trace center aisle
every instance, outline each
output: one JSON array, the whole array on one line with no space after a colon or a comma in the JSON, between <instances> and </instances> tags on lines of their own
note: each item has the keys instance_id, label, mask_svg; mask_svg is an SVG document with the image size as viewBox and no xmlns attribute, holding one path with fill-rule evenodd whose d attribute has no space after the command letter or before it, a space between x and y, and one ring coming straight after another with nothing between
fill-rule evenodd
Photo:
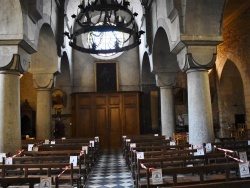
<instances>
[{"instance_id":1,"label":"center aisle","mask_svg":"<svg viewBox=\"0 0 250 188\"><path fill-rule=\"evenodd\" d=\"M87 188L122 188L124 187L129 188L133 188L133 180L130 172L129 171L123 158L122 151L120 150L104 150L103 152L102 150L99 160L95 165L90 174L87 182L86 185Z\"/></svg>"}]
</instances>

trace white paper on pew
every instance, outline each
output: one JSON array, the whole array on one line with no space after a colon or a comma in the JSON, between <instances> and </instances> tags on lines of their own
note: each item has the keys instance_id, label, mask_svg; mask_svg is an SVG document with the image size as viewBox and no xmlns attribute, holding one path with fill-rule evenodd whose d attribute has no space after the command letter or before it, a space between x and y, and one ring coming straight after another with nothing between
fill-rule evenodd
<instances>
[{"instance_id":1,"label":"white paper on pew","mask_svg":"<svg viewBox=\"0 0 250 188\"><path fill-rule=\"evenodd\" d=\"M89 147L95 147L95 141L94 140L90 140L89 143Z\"/></svg>"},{"instance_id":2,"label":"white paper on pew","mask_svg":"<svg viewBox=\"0 0 250 188\"><path fill-rule=\"evenodd\" d=\"M32 149L32 151L38 151L40 149L36 146L35 145Z\"/></svg>"},{"instance_id":3,"label":"white paper on pew","mask_svg":"<svg viewBox=\"0 0 250 188\"><path fill-rule=\"evenodd\" d=\"M197 148L197 152L194 152L194 156L205 155L204 148L203 147L201 148Z\"/></svg>"},{"instance_id":4,"label":"white paper on pew","mask_svg":"<svg viewBox=\"0 0 250 188\"><path fill-rule=\"evenodd\" d=\"M55 144L55 141L51 141L51 144Z\"/></svg>"},{"instance_id":5,"label":"white paper on pew","mask_svg":"<svg viewBox=\"0 0 250 188\"><path fill-rule=\"evenodd\" d=\"M9 157L5 158L5 164L10 165L14 164L13 163L13 158Z\"/></svg>"},{"instance_id":6,"label":"white paper on pew","mask_svg":"<svg viewBox=\"0 0 250 188\"><path fill-rule=\"evenodd\" d=\"M212 152L212 144L210 143L206 143L205 149L206 147L206 153Z\"/></svg>"},{"instance_id":7,"label":"white paper on pew","mask_svg":"<svg viewBox=\"0 0 250 188\"><path fill-rule=\"evenodd\" d=\"M88 146L82 146L82 150L85 151L85 154L88 154Z\"/></svg>"},{"instance_id":8,"label":"white paper on pew","mask_svg":"<svg viewBox=\"0 0 250 188\"><path fill-rule=\"evenodd\" d=\"M162 169L153 169L152 174L152 184L154 185L158 184L162 184L163 182L162 173Z\"/></svg>"},{"instance_id":9,"label":"white paper on pew","mask_svg":"<svg viewBox=\"0 0 250 188\"><path fill-rule=\"evenodd\" d=\"M137 155L137 159L144 159L144 152L137 152L136 155Z\"/></svg>"},{"instance_id":10,"label":"white paper on pew","mask_svg":"<svg viewBox=\"0 0 250 188\"><path fill-rule=\"evenodd\" d=\"M51 188L52 187L51 184L51 177L41 177L40 180L40 188Z\"/></svg>"},{"instance_id":11,"label":"white paper on pew","mask_svg":"<svg viewBox=\"0 0 250 188\"><path fill-rule=\"evenodd\" d=\"M131 139L126 139L126 143L131 142Z\"/></svg>"},{"instance_id":12,"label":"white paper on pew","mask_svg":"<svg viewBox=\"0 0 250 188\"><path fill-rule=\"evenodd\" d=\"M3 161L3 157L6 157L6 153L0 153L0 163L4 162Z\"/></svg>"},{"instance_id":13,"label":"white paper on pew","mask_svg":"<svg viewBox=\"0 0 250 188\"><path fill-rule=\"evenodd\" d=\"M60 138L63 140L64 140L67 138L65 137Z\"/></svg>"},{"instance_id":14,"label":"white paper on pew","mask_svg":"<svg viewBox=\"0 0 250 188\"><path fill-rule=\"evenodd\" d=\"M28 151L32 151L34 144L28 144Z\"/></svg>"},{"instance_id":15,"label":"white paper on pew","mask_svg":"<svg viewBox=\"0 0 250 188\"><path fill-rule=\"evenodd\" d=\"M73 163L73 166L77 166L77 156L70 156L70 163Z\"/></svg>"},{"instance_id":16,"label":"white paper on pew","mask_svg":"<svg viewBox=\"0 0 250 188\"><path fill-rule=\"evenodd\" d=\"M250 177L249 168L249 162L242 162L244 163L239 163L240 176L241 178Z\"/></svg>"},{"instance_id":17,"label":"white paper on pew","mask_svg":"<svg viewBox=\"0 0 250 188\"><path fill-rule=\"evenodd\" d=\"M160 136L158 134L154 134L154 136Z\"/></svg>"},{"instance_id":18,"label":"white paper on pew","mask_svg":"<svg viewBox=\"0 0 250 188\"><path fill-rule=\"evenodd\" d=\"M99 137L97 135L95 138L95 142L99 142Z\"/></svg>"},{"instance_id":19,"label":"white paper on pew","mask_svg":"<svg viewBox=\"0 0 250 188\"><path fill-rule=\"evenodd\" d=\"M50 142L50 141L46 139L44 143L45 144L49 144Z\"/></svg>"},{"instance_id":20,"label":"white paper on pew","mask_svg":"<svg viewBox=\"0 0 250 188\"><path fill-rule=\"evenodd\" d=\"M239 157L243 162L247 162L248 160L247 161L247 156L246 151L241 151L243 152L239 152Z\"/></svg>"},{"instance_id":21,"label":"white paper on pew","mask_svg":"<svg viewBox=\"0 0 250 188\"><path fill-rule=\"evenodd\" d=\"M175 141L170 141L170 146L175 146L176 145Z\"/></svg>"},{"instance_id":22,"label":"white paper on pew","mask_svg":"<svg viewBox=\"0 0 250 188\"><path fill-rule=\"evenodd\" d=\"M130 143L130 150L131 150L136 147L136 143Z\"/></svg>"},{"instance_id":23,"label":"white paper on pew","mask_svg":"<svg viewBox=\"0 0 250 188\"><path fill-rule=\"evenodd\" d=\"M122 137L122 138L126 138L128 136L125 135L123 136Z\"/></svg>"}]
</instances>

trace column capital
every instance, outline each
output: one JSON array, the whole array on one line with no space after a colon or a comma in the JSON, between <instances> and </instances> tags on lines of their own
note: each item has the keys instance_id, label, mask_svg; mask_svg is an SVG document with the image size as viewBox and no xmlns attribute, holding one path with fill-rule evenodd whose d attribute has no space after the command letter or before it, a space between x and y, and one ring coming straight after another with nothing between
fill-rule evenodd
<instances>
[{"instance_id":1,"label":"column capital","mask_svg":"<svg viewBox=\"0 0 250 188\"><path fill-rule=\"evenodd\" d=\"M212 68L215 64L216 58L216 53L217 47L215 46L185 46L177 55L177 60L180 68L183 72L186 71L190 69L204 69L208 70Z\"/></svg>"},{"instance_id":2,"label":"column capital","mask_svg":"<svg viewBox=\"0 0 250 188\"><path fill-rule=\"evenodd\" d=\"M5 45L7 46L0 46L0 70L4 70L17 71L22 74L28 70L30 64L30 60L31 56L22 48L18 46L13 45L11 46Z\"/></svg>"},{"instance_id":3,"label":"column capital","mask_svg":"<svg viewBox=\"0 0 250 188\"><path fill-rule=\"evenodd\" d=\"M156 80L156 84L158 87L165 88L172 88L174 87L176 83L177 73L173 72L168 73L166 72L162 72L160 73L156 73L155 76Z\"/></svg>"},{"instance_id":4,"label":"column capital","mask_svg":"<svg viewBox=\"0 0 250 188\"><path fill-rule=\"evenodd\" d=\"M52 88L54 85L54 75L52 74L34 74L33 77L33 85L35 89L44 90L48 90L52 89Z\"/></svg>"},{"instance_id":5,"label":"column capital","mask_svg":"<svg viewBox=\"0 0 250 188\"><path fill-rule=\"evenodd\" d=\"M14 72L12 73L17 72L19 73L22 74L25 72L25 66L29 67L29 62L25 61L24 59L22 62L19 54L13 54L11 61L8 63L7 63L3 66L0 65L0 71L2 72L9 73Z\"/></svg>"}]
</instances>

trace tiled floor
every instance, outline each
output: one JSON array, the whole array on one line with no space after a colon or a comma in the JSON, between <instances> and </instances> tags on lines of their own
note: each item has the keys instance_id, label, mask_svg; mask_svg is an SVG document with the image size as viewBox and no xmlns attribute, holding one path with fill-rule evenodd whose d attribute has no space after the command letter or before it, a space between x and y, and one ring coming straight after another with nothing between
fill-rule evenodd
<instances>
[{"instance_id":1,"label":"tiled floor","mask_svg":"<svg viewBox=\"0 0 250 188\"><path fill-rule=\"evenodd\" d=\"M131 175L131 174L126 166L125 161L123 158L122 153L120 150L106 150L102 152L98 162L97 163L92 170L87 182L86 187L89 188L133 188L133 181Z\"/></svg>"}]
</instances>

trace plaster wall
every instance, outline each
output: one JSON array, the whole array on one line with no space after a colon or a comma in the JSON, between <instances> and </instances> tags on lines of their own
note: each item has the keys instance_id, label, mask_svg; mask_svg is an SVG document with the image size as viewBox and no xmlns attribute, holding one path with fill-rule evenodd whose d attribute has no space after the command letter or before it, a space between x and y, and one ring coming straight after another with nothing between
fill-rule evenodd
<instances>
[{"instance_id":1,"label":"plaster wall","mask_svg":"<svg viewBox=\"0 0 250 188\"><path fill-rule=\"evenodd\" d=\"M107 62L111 61L112 62L118 62L118 75L119 91L139 91L139 65L138 48L133 49L125 52L120 56L114 59L110 60L104 60ZM91 92L95 91L95 72L94 70L95 62L103 62L103 60L97 59L92 56L88 54L78 52L74 52L73 59L73 70L74 74L73 83L73 92Z\"/></svg>"},{"instance_id":2,"label":"plaster wall","mask_svg":"<svg viewBox=\"0 0 250 188\"><path fill-rule=\"evenodd\" d=\"M15 0L3 0L5 1L1 1L0 16L0 22L2 26L9 26L7 27L0 27L0 40L15 39L22 39L23 29L23 24L22 17L19 15L22 15L20 3L15 3Z\"/></svg>"}]
</instances>

